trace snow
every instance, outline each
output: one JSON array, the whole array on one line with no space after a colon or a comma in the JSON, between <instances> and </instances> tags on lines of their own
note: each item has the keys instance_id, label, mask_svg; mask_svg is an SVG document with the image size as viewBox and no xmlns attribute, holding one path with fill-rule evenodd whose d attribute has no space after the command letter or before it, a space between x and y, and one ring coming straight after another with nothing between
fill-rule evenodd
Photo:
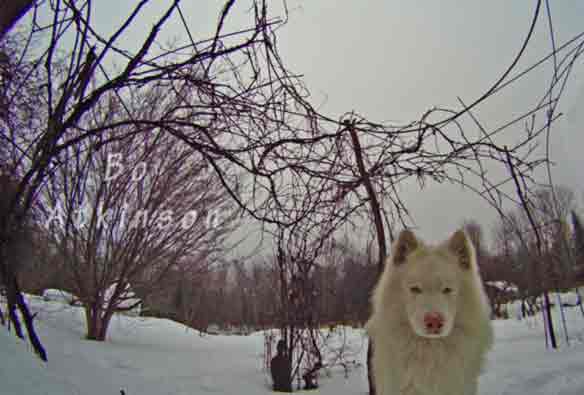
<instances>
[{"instance_id":1,"label":"snow","mask_svg":"<svg viewBox=\"0 0 584 395\"><path fill-rule=\"evenodd\" d=\"M561 299L561 303L565 306L576 306L580 304L581 300L580 295L575 292L567 292L569 293L564 293L560 295Z\"/></svg>"},{"instance_id":2,"label":"snow","mask_svg":"<svg viewBox=\"0 0 584 395\"><path fill-rule=\"evenodd\" d=\"M117 309L124 310L124 314L139 316L141 312L141 300L137 298L134 292L133 292L129 283L125 283L125 285L118 298L116 305ZM105 309L109 305L110 301L114 294L118 286L118 282L114 282L107 288L104 294L104 300L103 304Z\"/></svg>"},{"instance_id":3,"label":"snow","mask_svg":"<svg viewBox=\"0 0 584 395\"><path fill-rule=\"evenodd\" d=\"M254 333L248 336L226 335L205 335L169 320L118 315L113 318L107 342L101 343L84 340L85 321L81 308L56 301L45 301L42 297L28 296L31 311L37 312L36 322L39 334L48 352L49 362L45 364L38 360L27 345L7 332L5 327L0 327L0 395L119 395L122 388L127 395L185 395L234 394L257 395L271 393L269 386L270 380L263 366L263 333ZM480 395L528 394L533 395L584 395L584 320L579 307L566 309L570 339L569 346L565 341L557 312L554 318L558 321L557 332L561 347L559 351L548 351L545 347L541 318L520 321L513 319L495 322L496 343L480 382ZM319 394L365 394L367 390L365 367L353 368L346 379L342 369L332 369L330 377L323 375L319 380L320 385ZM348 338L364 367L366 349L366 342L361 329L348 329Z\"/></svg>"},{"instance_id":4,"label":"snow","mask_svg":"<svg viewBox=\"0 0 584 395\"><path fill-rule=\"evenodd\" d=\"M485 283L488 285L498 289L502 291L508 291L517 292L518 290L517 286L509 282L505 281L486 281Z\"/></svg>"},{"instance_id":5,"label":"snow","mask_svg":"<svg viewBox=\"0 0 584 395\"><path fill-rule=\"evenodd\" d=\"M62 379L45 367L43 362L30 352L24 351L25 343L2 328L0 328L0 351L2 358L0 361L0 393L5 394L48 395L61 394L65 395L70 394L79 394L79 392L69 383Z\"/></svg>"},{"instance_id":6,"label":"snow","mask_svg":"<svg viewBox=\"0 0 584 395\"><path fill-rule=\"evenodd\" d=\"M43 291L42 296L45 301L51 301L64 303L73 305L73 304L77 303L78 299L76 296L68 292L58 289L47 289Z\"/></svg>"},{"instance_id":7,"label":"snow","mask_svg":"<svg viewBox=\"0 0 584 395\"><path fill-rule=\"evenodd\" d=\"M130 315L139 316L141 312L141 301L131 289L130 284L126 283L124 288L119 296L115 307L120 310L125 314ZM78 297L66 291L58 289L54 289L45 289L42 294L43 300L63 303L71 305L82 305ZM116 289L118 283L115 282L105 289L103 303L104 308L107 308Z\"/></svg>"}]
</instances>

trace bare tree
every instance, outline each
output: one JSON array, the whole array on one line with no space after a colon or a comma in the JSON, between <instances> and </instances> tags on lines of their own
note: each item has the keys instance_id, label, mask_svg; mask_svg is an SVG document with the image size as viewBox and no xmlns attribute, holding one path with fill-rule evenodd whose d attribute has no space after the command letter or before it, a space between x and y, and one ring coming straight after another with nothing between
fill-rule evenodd
<instances>
[{"instance_id":1,"label":"bare tree","mask_svg":"<svg viewBox=\"0 0 584 395\"><path fill-rule=\"evenodd\" d=\"M155 52L154 47L161 31L174 15L188 29L177 1L172 2L157 19L136 50L120 48L120 43L131 25L137 23L149 1L145 0L136 4L126 18L112 34L105 35L100 32L93 19L94 2L40 2L31 8L32 22L19 53L10 57L10 61L27 60L30 67L21 80L10 77L8 85L3 71L2 88L3 110L19 107L11 105L22 96L24 86L34 93L24 97L40 99L32 116L24 111L16 111L3 118L2 136L12 151L10 173L16 176L16 192L8 211L10 215L1 218L0 237L2 246L10 243L12 223L21 223L51 176L63 162L68 150L77 150L83 142L98 137L101 146L124 137L119 135L102 138L106 131L133 124L129 134L135 135L159 127L166 133L174 134L189 129L189 141L207 159L225 157L212 134L207 134L212 124L221 127L216 121L218 115L237 123L238 114L250 108L263 113L270 104L262 102L275 85L284 85L286 81L279 78L276 63L272 68L275 72L267 83L262 74L263 68L254 69L259 52L273 45L273 30L278 21L268 19L266 3L254 3L254 12L250 19L250 27L237 32L224 32L224 23L235 1L227 1L221 9L214 37L195 42L189 31L190 42L185 47ZM123 116L108 119L108 123L92 129L80 129L79 125L95 107L116 96L122 109L126 110L126 100L140 88L165 88L167 98L181 98L191 105L172 99L177 104L158 119L140 119L129 111L114 113ZM16 284L7 288L12 290L30 330L34 332L31 317ZM5 273L1 278L6 285L17 281L6 262L2 260L0 267ZM242 67L256 72L256 81L239 78ZM114 57L122 69L113 69L108 60ZM250 61L241 63L227 57L238 55ZM227 179L221 174L221 183L233 182L233 174ZM48 15L49 26L40 21L40 15ZM39 42L44 48L30 46L31 42ZM265 95L255 94L259 90L265 90ZM42 76L37 80L30 79L35 75ZM6 55L1 61L6 64Z\"/></svg>"},{"instance_id":2,"label":"bare tree","mask_svg":"<svg viewBox=\"0 0 584 395\"><path fill-rule=\"evenodd\" d=\"M227 249L225 240L233 228L236 212L225 195L217 179L209 172L205 161L198 153L174 143L169 135L154 130L143 136L135 137L121 126L110 132L115 135L130 136L98 148L102 138L92 138L62 153L63 165L56 170L47 189L49 201L46 222L65 263L65 272L75 293L83 304L86 312L88 339L104 340L110 319L115 312L132 309L141 301L136 299L136 294L146 296L156 292L170 272L191 273L205 270L207 265L221 260ZM151 92L149 96L137 98L143 108L133 108L133 113L163 111L164 106L157 102L159 92ZM95 125L89 126L97 128L117 111L118 103L114 96L102 111L93 111Z\"/></svg>"},{"instance_id":3,"label":"bare tree","mask_svg":"<svg viewBox=\"0 0 584 395\"><path fill-rule=\"evenodd\" d=\"M548 264L550 268L550 272L556 289L562 289L570 287L573 283L575 275L576 257L569 226L570 214L575 207L575 203L574 194L572 190L564 186L556 185L552 191L541 190L537 195L541 215L545 217L547 225L542 230L548 242Z\"/></svg>"},{"instance_id":4,"label":"bare tree","mask_svg":"<svg viewBox=\"0 0 584 395\"><path fill-rule=\"evenodd\" d=\"M567 228L568 216L573 207L574 198L573 192L565 187L557 186L553 188L540 188L524 196L522 204L515 210L502 217L495 232L500 256L512 265L515 281L519 288L520 295L527 306L534 306L536 298L542 296L544 303L544 316L551 346L556 349L557 345L551 317L552 312L549 297L549 292L567 286L572 280L574 276L574 270L573 249L569 242L569 232Z\"/></svg>"}]
</instances>

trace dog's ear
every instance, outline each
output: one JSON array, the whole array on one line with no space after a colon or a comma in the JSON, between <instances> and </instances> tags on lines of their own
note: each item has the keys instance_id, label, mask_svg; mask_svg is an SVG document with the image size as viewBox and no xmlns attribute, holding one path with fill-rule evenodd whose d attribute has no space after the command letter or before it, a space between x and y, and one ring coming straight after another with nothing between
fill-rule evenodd
<instances>
[{"instance_id":1,"label":"dog's ear","mask_svg":"<svg viewBox=\"0 0 584 395\"><path fill-rule=\"evenodd\" d=\"M414 250L418 247L419 243L414 233L410 230L406 229L401 232L396 243L395 244L393 250L393 265L400 265L405 263L407 256Z\"/></svg>"},{"instance_id":2,"label":"dog's ear","mask_svg":"<svg viewBox=\"0 0 584 395\"><path fill-rule=\"evenodd\" d=\"M458 230L452 235L448 241L448 248L457 256L459 264L466 269L470 269L473 256L474 252L473 247L469 239L466 234L463 230Z\"/></svg>"}]
</instances>

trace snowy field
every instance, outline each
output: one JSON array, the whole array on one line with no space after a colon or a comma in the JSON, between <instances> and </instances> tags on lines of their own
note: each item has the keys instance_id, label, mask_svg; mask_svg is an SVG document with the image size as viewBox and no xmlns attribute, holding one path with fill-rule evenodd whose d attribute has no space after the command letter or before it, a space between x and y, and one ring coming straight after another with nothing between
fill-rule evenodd
<instances>
[{"instance_id":1,"label":"snowy field","mask_svg":"<svg viewBox=\"0 0 584 395\"><path fill-rule=\"evenodd\" d=\"M270 394L269 379L263 368L263 335L258 333L247 336L201 335L195 331L168 320L122 316L113 319L108 341L100 344L83 339L85 321L80 308L53 301L45 301L39 297L29 297L31 309L37 312L37 328L48 353L49 361L46 365L25 350L26 346L0 326L0 394L21 395L119 395L122 389L126 395L197 395L218 394L249 395ZM584 395L584 320L578 307L568 310L570 345L563 344L559 351L546 351L543 334L543 327L539 318L529 324L515 320L495 321L496 344L489 357L489 363L480 383L480 395L526 394L533 395ZM321 387L316 394L366 394L366 370L362 367L353 369L347 379L342 371L333 371L330 377L324 376L319 379ZM361 350L360 357L364 366L366 345L361 330L350 330L349 341L356 350ZM558 337L565 342L558 321Z\"/></svg>"}]
</instances>

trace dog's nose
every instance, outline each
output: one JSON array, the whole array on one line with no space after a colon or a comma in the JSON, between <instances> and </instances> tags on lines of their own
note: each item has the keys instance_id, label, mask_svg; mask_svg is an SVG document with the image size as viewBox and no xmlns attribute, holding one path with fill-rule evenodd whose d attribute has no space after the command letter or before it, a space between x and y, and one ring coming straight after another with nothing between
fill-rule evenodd
<instances>
[{"instance_id":1,"label":"dog's nose","mask_svg":"<svg viewBox=\"0 0 584 395\"><path fill-rule=\"evenodd\" d=\"M441 330L444 324L444 316L440 313L435 312L431 312L425 314L423 318L426 329L429 333L440 333Z\"/></svg>"}]
</instances>

